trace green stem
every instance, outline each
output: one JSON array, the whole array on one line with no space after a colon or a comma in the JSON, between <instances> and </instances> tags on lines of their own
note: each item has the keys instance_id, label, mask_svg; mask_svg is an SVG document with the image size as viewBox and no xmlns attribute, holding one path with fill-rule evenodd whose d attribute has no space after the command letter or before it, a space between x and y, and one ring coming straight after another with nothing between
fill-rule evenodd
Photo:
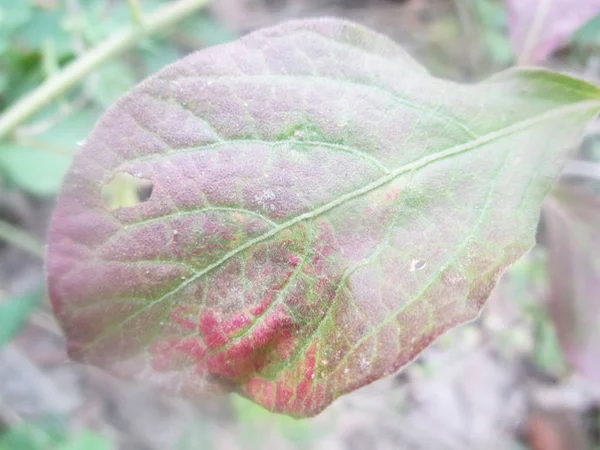
<instances>
[{"instance_id":1,"label":"green stem","mask_svg":"<svg viewBox=\"0 0 600 450\"><path fill-rule=\"evenodd\" d=\"M28 233L4 221L0 221L0 240L6 241L19 247L38 257L44 259L45 255L44 245L34 237Z\"/></svg>"},{"instance_id":2,"label":"green stem","mask_svg":"<svg viewBox=\"0 0 600 450\"><path fill-rule=\"evenodd\" d=\"M102 64L133 47L139 40L146 36L151 35L166 28L187 17L192 13L209 4L211 0L179 0L166 5L155 13L143 19L143 28L136 24L131 24L121 31L113 34L98 46L83 55L60 71L50 77L39 87L16 103L0 116L0 141L6 138L20 125L28 120L45 106L75 86L87 75Z\"/></svg>"}]
</instances>

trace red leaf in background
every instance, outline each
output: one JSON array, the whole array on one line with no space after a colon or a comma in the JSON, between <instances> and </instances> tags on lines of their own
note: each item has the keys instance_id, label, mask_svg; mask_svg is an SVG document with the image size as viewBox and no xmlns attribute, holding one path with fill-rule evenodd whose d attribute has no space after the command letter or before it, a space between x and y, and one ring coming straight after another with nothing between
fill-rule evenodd
<instances>
[{"instance_id":1,"label":"red leaf in background","mask_svg":"<svg viewBox=\"0 0 600 450\"><path fill-rule=\"evenodd\" d=\"M511 38L516 52L519 56L519 64L540 63L546 59L556 50L566 43L570 37L575 31L600 12L600 0L507 0L509 12L509 25Z\"/></svg>"},{"instance_id":2,"label":"red leaf in background","mask_svg":"<svg viewBox=\"0 0 600 450\"><path fill-rule=\"evenodd\" d=\"M550 312L556 327L558 336L568 361L583 375L600 383L600 199L585 190L561 185L548 199L543 210L548 232L547 246L549 250L550 272L551 277L550 284L551 289L549 301Z\"/></svg>"}]
</instances>

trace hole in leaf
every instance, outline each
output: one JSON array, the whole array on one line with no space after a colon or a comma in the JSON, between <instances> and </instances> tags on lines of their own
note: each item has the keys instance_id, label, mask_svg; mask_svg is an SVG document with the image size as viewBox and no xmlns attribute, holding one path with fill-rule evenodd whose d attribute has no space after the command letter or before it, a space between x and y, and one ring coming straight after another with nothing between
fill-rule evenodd
<instances>
[{"instance_id":1,"label":"hole in leaf","mask_svg":"<svg viewBox=\"0 0 600 450\"><path fill-rule=\"evenodd\" d=\"M111 180L103 186L101 193L102 200L105 205L111 209L134 206L150 199L153 188L153 183L148 179L137 177L125 172L120 172L115 174Z\"/></svg>"},{"instance_id":2,"label":"hole in leaf","mask_svg":"<svg viewBox=\"0 0 600 450\"><path fill-rule=\"evenodd\" d=\"M423 260L413 260L412 263L411 271L417 271L422 269L426 266L426 262Z\"/></svg>"}]
</instances>

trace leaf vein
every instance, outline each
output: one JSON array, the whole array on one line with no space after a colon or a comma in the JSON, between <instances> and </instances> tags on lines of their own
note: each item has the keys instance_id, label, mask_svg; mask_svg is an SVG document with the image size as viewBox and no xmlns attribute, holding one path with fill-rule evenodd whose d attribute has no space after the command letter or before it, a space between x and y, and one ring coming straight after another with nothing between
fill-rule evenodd
<instances>
[{"instance_id":1,"label":"leaf vein","mask_svg":"<svg viewBox=\"0 0 600 450\"><path fill-rule=\"evenodd\" d=\"M429 108L425 105L418 104L402 96L379 85L363 83L357 80L344 79L323 75L302 74L302 75L286 73L282 74L268 74L252 75L248 74L240 75L220 75L216 76L202 75L183 75L173 78L174 80L189 79L228 80L242 81L247 78L257 79L264 78L268 79L303 80L318 80L340 84L363 87L383 94L392 98L398 103L408 107L425 113L432 116L437 117L447 122L451 123L456 127L460 129L472 139L476 139L480 136L459 119L440 112L438 110Z\"/></svg>"},{"instance_id":2,"label":"leaf vein","mask_svg":"<svg viewBox=\"0 0 600 450\"><path fill-rule=\"evenodd\" d=\"M488 134L466 144L462 144L424 157L395 169L391 173L318 207L311 211L306 212L278 225L267 232L243 244L227 253L221 258L198 272L161 297L151 302L144 308L132 314L108 329L89 344L87 348L92 348L113 331L120 328L139 314L170 297L184 288L225 263L240 253L257 244L266 241L281 232L301 222L315 218L351 200L365 195L394 180L405 173L422 168L435 162L460 154L474 150L486 144L518 132L538 123L575 110L589 109L593 106L597 108L600 102L594 101L588 101L564 107L554 109L532 118L524 120L500 130Z\"/></svg>"}]
</instances>

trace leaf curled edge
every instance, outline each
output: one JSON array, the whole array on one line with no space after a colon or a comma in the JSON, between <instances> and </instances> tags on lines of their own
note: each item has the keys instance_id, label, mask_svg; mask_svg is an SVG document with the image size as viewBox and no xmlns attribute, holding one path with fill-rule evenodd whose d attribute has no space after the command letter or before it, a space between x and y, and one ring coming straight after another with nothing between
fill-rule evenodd
<instances>
[{"instance_id":1,"label":"leaf curled edge","mask_svg":"<svg viewBox=\"0 0 600 450\"><path fill-rule=\"evenodd\" d=\"M562 167L567 151L599 108L598 88L567 76L539 70L513 70L476 85L460 85L432 77L391 40L358 25L333 18L290 22L256 32L236 42L194 53L138 85L106 113L76 158L66 178L51 225L47 271L51 302L67 336L70 357L195 398L210 392L237 391L269 409L299 417L317 414L337 397L400 369L446 330L476 317L503 270L531 247L541 203ZM121 171L152 181L151 199L131 207L108 210L101 200L102 187Z\"/></svg>"}]
</instances>

